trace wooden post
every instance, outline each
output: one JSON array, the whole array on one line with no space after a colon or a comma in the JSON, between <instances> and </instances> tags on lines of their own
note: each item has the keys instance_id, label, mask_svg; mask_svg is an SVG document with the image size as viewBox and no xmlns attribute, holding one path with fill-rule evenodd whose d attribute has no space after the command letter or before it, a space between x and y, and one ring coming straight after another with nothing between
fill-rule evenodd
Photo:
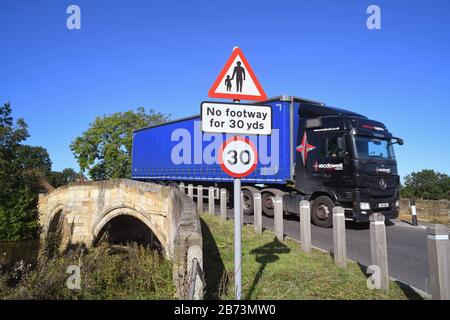
<instances>
[{"instance_id":1,"label":"wooden post","mask_svg":"<svg viewBox=\"0 0 450 320\"><path fill-rule=\"evenodd\" d=\"M214 187L212 186L211 185L208 189L208 213L211 215L215 215L215 210L214 205L215 207L214 192Z\"/></svg>"},{"instance_id":2,"label":"wooden post","mask_svg":"<svg viewBox=\"0 0 450 320\"><path fill-rule=\"evenodd\" d=\"M310 253L311 251L311 226L310 209L310 205L309 201L303 200L301 200L299 205L300 219L300 233L301 247L302 251L306 253Z\"/></svg>"},{"instance_id":3,"label":"wooden post","mask_svg":"<svg viewBox=\"0 0 450 320\"><path fill-rule=\"evenodd\" d=\"M449 229L443 225L435 224L427 228L427 241L429 265L429 274L431 289L431 295L434 300L450 300L450 258Z\"/></svg>"},{"instance_id":4,"label":"wooden post","mask_svg":"<svg viewBox=\"0 0 450 320\"><path fill-rule=\"evenodd\" d=\"M193 198L193 186L194 185L190 184L188 186L188 195L192 200Z\"/></svg>"},{"instance_id":5,"label":"wooden post","mask_svg":"<svg viewBox=\"0 0 450 320\"><path fill-rule=\"evenodd\" d=\"M333 208L333 232L334 254L334 260L335 264L345 268L347 265L347 260L346 239L345 218L344 209L339 206Z\"/></svg>"},{"instance_id":6,"label":"wooden post","mask_svg":"<svg viewBox=\"0 0 450 320\"><path fill-rule=\"evenodd\" d=\"M256 192L253 196L254 200L254 231L257 233L262 233L262 209L261 194Z\"/></svg>"},{"instance_id":7,"label":"wooden post","mask_svg":"<svg viewBox=\"0 0 450 320\"><path fill-rule=\"evenodd\" d=\"M201 185L197 186L197 209L199 214L202 213L203 213L203 187L204 186Z\"/></svg>"},{"instance_id":8,"label":"wooden post","mask_svg":"<svg viewBox=\"0 0 450 320\"><path fill-rule=\"evenodd\" d=\"M226 220L227 218L227 205L226 207L227 199L227 190L222 188L221 190L220 188L220 215L222 219Z\"/></svg>"},{"instance_id":9,"label":"wooden post","mask_svg":"<svg viewBox=\"0 0 450 320\"><path fill-rule=\"evenodd\" d=\"M371 264L377 266L380 270L380 289L389 290L389 275L388 268L387 245L386 237L385 216L377 212L370 215L370 234L371 256Z\"/></svg>"},{"instance_id":10,"label":"wooden post","mask_svg":"<svg viewBox=\"0 0 450 320\"><path fill-rule=\"evenodd\" d=\"M278 196L276 196L272 198L272 199L274 206L274 228L275 234L278 240L281 242L284 240L283 219L283 208L282 197Z\"/></svg>"}]
</instances>

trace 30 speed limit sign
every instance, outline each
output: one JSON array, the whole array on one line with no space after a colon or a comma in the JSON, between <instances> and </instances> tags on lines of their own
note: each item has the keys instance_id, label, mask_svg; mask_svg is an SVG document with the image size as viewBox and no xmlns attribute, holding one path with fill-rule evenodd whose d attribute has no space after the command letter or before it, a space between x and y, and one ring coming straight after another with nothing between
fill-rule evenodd
<instances>
[{"instance_id":1,"label":"30 speed limit sign","mask_svg":"<svg viewBox=\"0 0 450 320\"><path fill-rule=\"evenodd\" d=\"M235 136L225 141L220 150L219 155L219 162L223 171L233 178L242 178L251 174L257 166L258 158L257 150L254 144L249 139L237 136Z\"/></svg>"}]
</instances>

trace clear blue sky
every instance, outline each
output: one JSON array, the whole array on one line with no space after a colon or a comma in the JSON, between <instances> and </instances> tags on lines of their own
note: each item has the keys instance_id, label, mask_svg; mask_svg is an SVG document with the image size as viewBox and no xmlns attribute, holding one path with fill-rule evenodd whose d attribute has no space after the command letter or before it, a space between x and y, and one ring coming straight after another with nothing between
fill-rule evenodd
<instances>
[{"instance_id":1,"label":"clear blue sky","mask_svg":"<svg viewBox=\"0 0 450 320\"><path fill-rule=\"evenodd\" d=\"M268 95L289 94L324 101L328 104L356 111L385 123L394 134L405 139L405 145L396 149L401 176L415 170L430 168L450 174L450 0L408 1L404 0L388 1L299 1L156 1L50 0L44 1L0 0L0 102L11 101L15 117L25 117L32 137L27 142L48 148L55 170L71 167L79 169L69 147L70 142L84 131L96 116L145 106L171 114L175 118L199 113L200 101L207 99L207 92L230 54L233 46L239 46L244 52ZM372 31L366 28L366 8L371 4L380 5L382 14L382 30ZM69 31L66 27L66 7L75 3L81 7L82 30Z\"/></svg>"}]
</instances>

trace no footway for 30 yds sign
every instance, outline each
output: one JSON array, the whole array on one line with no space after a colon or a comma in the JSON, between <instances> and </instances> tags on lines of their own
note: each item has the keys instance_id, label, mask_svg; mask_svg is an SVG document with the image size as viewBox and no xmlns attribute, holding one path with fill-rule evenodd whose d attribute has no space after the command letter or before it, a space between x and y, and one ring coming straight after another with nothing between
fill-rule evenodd
<instances>
[{"instance_id":1,"label":"no footway for 30 yds sign","mask_svg":"<svg viewBox=\"0 0 450 320\"><path fill-rule=\"evenodd\" d=\"M227 133L253 135L271 135L272 119L272 110L270 106L253 105L247 104L242 104L207 102L202 102L201 107L202 132L219 133Z\"/></svg>"}]
</instances>

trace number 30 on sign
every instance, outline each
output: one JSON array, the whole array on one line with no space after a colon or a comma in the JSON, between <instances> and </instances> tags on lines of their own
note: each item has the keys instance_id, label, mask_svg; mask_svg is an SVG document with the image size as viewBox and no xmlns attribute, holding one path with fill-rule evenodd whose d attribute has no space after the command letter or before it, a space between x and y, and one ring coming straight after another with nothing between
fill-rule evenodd
<instances>
[{"instance_id":1,"label":"number 30 on sign","mask_svg":"<svg viewBox=\"0 0 450 320\"><path fill-rule=\"evenodd\" d=\"M219 152L218 159L222 169L226 173L230 176L236 178L242 178L251 174L256 168L258 160L257 150L253 142L246 138L235 136L224 142Z\"/></svg>"}]
</instances>

